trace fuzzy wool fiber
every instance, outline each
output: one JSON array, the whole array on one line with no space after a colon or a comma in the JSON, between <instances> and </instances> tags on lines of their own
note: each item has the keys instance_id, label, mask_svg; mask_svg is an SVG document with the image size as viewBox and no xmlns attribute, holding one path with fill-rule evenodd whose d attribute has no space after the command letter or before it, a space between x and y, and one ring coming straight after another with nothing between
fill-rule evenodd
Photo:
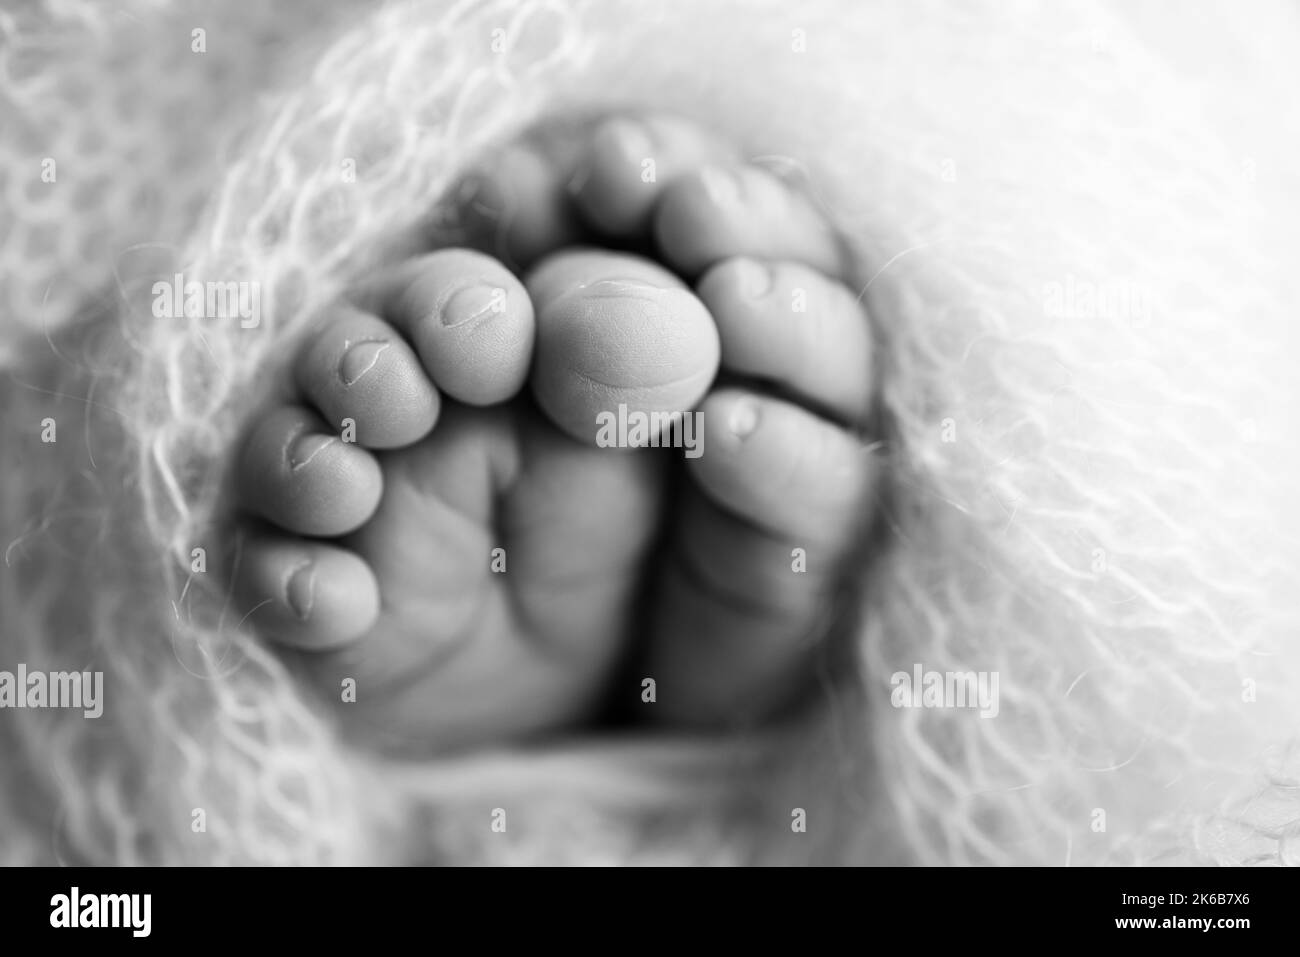
<instances>
[{"instance_id":1,"label":"fuzzy wool fiber","mask_svg":"<svg viewBox=\"0 0 1300 957\"><path fill-rule=\"evenodd\" d=\"M1300 10L1281 2L1171 4L1103 2L520 0L415 3L16 0L0 16L0 668L104 671L104 716L61 710L0 710L0 860L6 863L761 862L1126 863L1300 863L1300 549L1296 302L1300 301L1300 112L1285 109L1300 86ZM883 486L809 714L762 734L557 741L547 747L399 764L354 751L232 610L219 573L193 571L196 547L218 556L229 533L224 493L232 445L325 301L429 238L465 169L536 121L623 108L677 111L732 139L748 156L809 188L852 245L858 285L876 334ZM180 272L188 279L260 283L263 315L254 329L230 319L155 318L148 305L151 281ZM894 707L890 675L924 670L997 672L1001 704L994 718L970 709Z\"/></svg>"}]
</instances>

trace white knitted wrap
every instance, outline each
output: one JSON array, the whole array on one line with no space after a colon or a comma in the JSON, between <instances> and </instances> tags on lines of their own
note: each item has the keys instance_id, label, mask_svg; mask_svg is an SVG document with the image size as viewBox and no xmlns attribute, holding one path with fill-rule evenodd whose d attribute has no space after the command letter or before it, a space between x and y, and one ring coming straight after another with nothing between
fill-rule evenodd
<instances>
[{"instance_id":1,"label":"white knitted wrap","mask_svg":"<svg viewBox=\"0 0 1300 957\"><path fill-rule=\"evenodd\" d=\"M44 0L0 12L0 449L0 668L104 670L104 717L72 711L0 711L0 860L94 862L452 860L806 860L1069 863L1300 861L1300 535L1289 489L1300 487L1300 460L1287 415L1297 403L1298 116L1275 113L1300 86L1300 14L1282 3L1162 13L1160 4L953 2L421 2L392 5ZM764 740L650 740L392 767L348 751L228 607L220 575L190 573L193 548L221 551L224 470L241 421L273 392L279 369L321 303L418 242L460 170L542 116L629 106L681 112L738 141L748 155L807 182L853 243L877 336L887 478L846 634L856 666L828 672L815 717ZM262 322L153 318L148 286L177 271L189 279L260 282ZM890 674L925 669L999 673L1000 714L890 706ZM791 833L794 807L808 809L808 834ZM506 834L489 827L496 807L511 814ZM57 421L57 442L41 441L44 419Z\"/></svg>"}]
</instances>

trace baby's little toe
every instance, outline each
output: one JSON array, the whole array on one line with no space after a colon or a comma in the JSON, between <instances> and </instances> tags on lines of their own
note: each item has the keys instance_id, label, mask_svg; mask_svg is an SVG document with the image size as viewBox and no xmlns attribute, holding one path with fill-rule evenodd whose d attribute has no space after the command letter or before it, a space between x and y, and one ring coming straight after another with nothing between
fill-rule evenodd
<instances>
[{"instance_id":1,"label":"baby's little toe","mask_svg":"<svg viewBox=\"0 0 1300 957\"><path fill-rule=\"evenodd\" d=\"M383 480L379 465L371 454L328 428L314 412L299 406L281 406L261 415L254 423L241 450L236 468L237 495L243 508L288 531L310 536L332 536L344 534L361 526L373 513L382 494Z\"/></svg>"},{"instance_id":2,"label":"baby's little toe","mask_svg":"<svg viewBox=\"0 0 1300 957\"><path fill-rule=\"evenodd\" d=\"M572 186L575 205L590 224L609 238L628 239L647 233L653 210L666 189L678 178L708 162L729 159L733 154L699 126L678 117L657 115L640 117L621 115L604 120L593 129L589 142L587 162L575 175Z\"/></svg>"},{"instance_id":3,"label":"baby's little toe","mask_svg":"<svg viewBox=\"0 0 1300 957\"><path fill-rule=\"evenodd\" d=\"M528 268L544 255L580 240L583 228L570 201L568 187L577 164L575 137L557 132L536 134L523 141L507 145L469 173L459 191L458 204L466 241L518 270Z\"/></svg>"},{"instance_id":4,"label":"baby's little toe","mask_svg":"<svg viewBox=\"0 0 1300 957\"><path fill-rule=\"evenodd\" d=\"M250 536L239 552L236 573L236 591L244 607L245 620L267 638L285 646L311 652L330 651L360 638L374 625L379 613L379 595L376 580L368 565L353 552L331 545L266 532Z\"/></svg>"},{"instance_id":5,"label":"baby's little toe","mask_svg":"<svg viewBox=\"0 0 1300 957\"><path fill-rule=\"evenodd\" d=\"M397 330L379 318L344 305L337 307L329 320L305 345L295 365L295 378L303 394L313 403L330 426L368 448L385 449L406 446L426 436L435 423L439 409L439 396L412 350Z\"/></svg>"},{"instance_id":6,"label":"baby's little toe","mask_svg":"<svg viewBox=\"0 0 1300 957\"><path fill-rule=\"evenodd\" d=\"M800 262L833 276L843 272L844 256L840 238L810 198L771 173L753 166L711 165L694 170L668 185L655 209L653 227L657 248L664 259L685 275L694 277L721 260L741 255L764 260L790 260Z\"/></svg>"}]
</instances>

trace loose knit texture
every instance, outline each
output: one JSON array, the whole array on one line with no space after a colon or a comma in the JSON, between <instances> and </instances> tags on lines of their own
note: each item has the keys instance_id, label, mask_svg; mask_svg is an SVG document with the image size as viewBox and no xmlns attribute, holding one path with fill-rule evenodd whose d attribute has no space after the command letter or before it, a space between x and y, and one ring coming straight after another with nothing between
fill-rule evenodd
<instances>
[{"instance_id":1,"label":"loose knit texture","mask_svg":"<svg viewBox=\"0 0 1300 957\"><path fill-rule=\"evenodd\" d=\"M928 863L1295 863L1300 857L1299 535L1287 497L1300 475L1286 413L1296 407L1297 120L1269 113L1279 91L1297 89L1297 14L1280 3L1167 23L1159 10L1080 3L632 3L125 3L49 2L18 4L0 19L0 283L4 480L0 488L0 666L105 671L104 717L61 711L0 711L0 857L6 862L700 861L916 861ZM762 737L579 743L397 767L348 750L232 610L218 573L192 573L194 548L225 551L224 472L242 421L276 391L277 373L330 297L428 239L464 168L536 120L627 107L680 112L733 139L747 156L808 186L850 241L877 341L885 485L840 631L850 656L826 670L813 715ZM153 317L150 284L179 272L189 279L260 283L261 323ZM892 707L889 675L924 669L999 673L1000 712ZM808 834L790 832L795 807L809 811ZM489 829L494 807L510 815L505 835ZM41 442L44 419L56 420L58 442Z\"/></svg>"}]
</instances>

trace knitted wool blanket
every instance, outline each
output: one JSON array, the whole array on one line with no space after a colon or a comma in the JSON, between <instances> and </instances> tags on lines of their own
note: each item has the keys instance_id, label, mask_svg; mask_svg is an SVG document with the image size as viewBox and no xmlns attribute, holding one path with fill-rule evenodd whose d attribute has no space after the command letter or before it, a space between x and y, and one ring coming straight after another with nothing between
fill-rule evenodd
<instances>
[{"instance_id":1,"label":"knitted wool blanket","mask_svg":"<svg viewBox=\"0 0 1300 957\"><path fill-rule=\"evenodd\" d=\"M1297 338L1300 115L1276 107L1300 82L1300 12L1282 2L1169 6L1112 2L533 0L405 3L19 0L0 14L0 670L103 672L102 715L57 708L0 708L0 861L95 863L541 862L1300 863L1300 537L1297 526ZM465 168L532 123L625 107L679 112L738 142L747 156L807 185L849 240L876 337L886 483L835 632L844 654L826 669L811 714L763 734L577 740L402 765L350 749L231 608L221 576L204 564L229 534L223 483L242 420L286 378L278 373L321 304L431 235ZM259 321L153 315L151 286L173 277L258 284ZM899 698L897 673L997 676L997 714Z\"/></svg>"}]
</instances>

